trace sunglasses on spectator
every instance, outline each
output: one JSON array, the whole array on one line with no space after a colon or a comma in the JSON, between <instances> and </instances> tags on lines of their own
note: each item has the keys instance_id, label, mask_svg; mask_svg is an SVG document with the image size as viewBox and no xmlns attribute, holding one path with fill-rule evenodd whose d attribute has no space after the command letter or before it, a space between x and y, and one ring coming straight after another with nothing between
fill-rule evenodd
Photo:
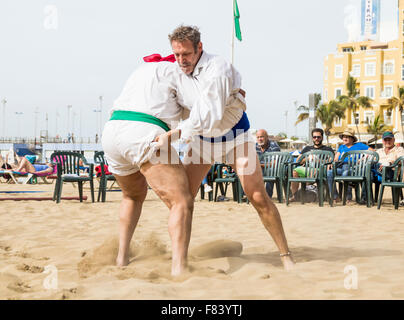
<instances>
[{"instance_id":1,"label":"sunglasses on spectator","mask_svg":"<svg viewBox=\"0 0 404 320\"><path fill-rule=\"evenodd\" d=\"M313 139L322 139L322 136L312 136Z\"/></svg>"}]
</instances>

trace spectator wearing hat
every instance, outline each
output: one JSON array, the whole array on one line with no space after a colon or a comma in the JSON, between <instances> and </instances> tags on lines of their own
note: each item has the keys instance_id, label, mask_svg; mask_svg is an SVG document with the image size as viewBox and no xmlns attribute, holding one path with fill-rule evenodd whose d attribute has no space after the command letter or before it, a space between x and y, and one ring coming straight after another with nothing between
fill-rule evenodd
<instances>
[{"instance_id":1,"label":"spectator wearing hat","mask_svg":"<svg viewBox=\"0 0 404 320\"><path fill-rule=\"evenodd\" d=\"M343 143L338 149L335 155L334 161L339 161L344 153L349 151L353 151L370 150L369 146L360 142L357 142L358 140L354 133L352 129L348 129L338 136L342 139ZM348 161L347 157L341 167L336 168L337 175L348 176ZM333 170L327 170L327 178L328 182L329 190L331 190L333 183L334 176L333 175ZM352 200L352 187L348 187L347 200ZM334 200L338 200L338 194L336 190L334 190Z\"/></svg>"},{"instance_id":2,"label":"spectator wearing hat","mask_svg":"<svg viewBox=\"0 0 404 320\"><path fill-rule=\"evenodd\" d=\"M404 149L401 147L395 145L395 139L394 134L390 131L385 131L382 136L383 148L376 151L379 156L379 162L377 165L376 178L381 182L381 173L384 166L389 166L393 164L399 157L404 156ZM389 178L392 178L393 172L392 170L388 170L387 173L389 176Z\"/></svg>"}]
</instances>

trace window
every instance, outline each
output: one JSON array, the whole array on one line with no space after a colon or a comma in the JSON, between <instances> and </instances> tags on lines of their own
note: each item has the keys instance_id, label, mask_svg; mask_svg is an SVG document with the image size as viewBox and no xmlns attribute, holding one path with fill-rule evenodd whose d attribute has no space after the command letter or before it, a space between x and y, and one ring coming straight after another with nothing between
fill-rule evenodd
<instances>
[{"instance_id":1,"label":"window","mask_svg":"<svg viewBox=\"0 0 404 320\"><path fill-rule=\"evenodd\" d=\"M384 110L384 124L387 125L392 125L392 112L388 110Z\"/></svg>"},{"instance_id":2,"label":"window","mask_svg":"<svg viewBox=\"0 0 404 320\"><path fill-rule=\"evenodd\" d=\"M402 79L404 82L404 65L402 65Z\"/></svg>"},{"instance_id":3,"label":"window","mask_svg":"<svg viewBox=\"0 0 404 320\"><path fill-rule=\"evenodd\" d=\"M342 78L343 76L343 65L336 65L335 68L335 78Z\"/></svg>"},{"instance_id":4,"label":"window","mask_svg":"<svg viewBox=\"0 0 404 320\"><path fill-rule=\"evenodd\" d=\"M343 52L353 52L354 51L352 47L345 47L344 49L343 47Z\"/></svg>"},{"instance_id":5,"label":"window","mask_svg":"<svg viewBox=\"0 0 404 320\"><path fill-rule=\"evenodd\" d=\"M352 120L352 124L359 124L360 116L359 112L355 112L355 113L352 112L351 118Z\"/></svg>"},{"instance_id":6,"label":"window","mask_svg":"<svg viewBox=\"0 0 404 320\"><path fill-rule=\"evenodd\" d=\"M362 51L366 51L367 50L367 46L360 46L360 50Z\"/></svg>"},{"instance_id":7,"label":"window","mask_svg":"<svg viewBox=\"0 0 404 320\"><path fill-rule=\"evenodd\" d=\"M367 124L372 124L374 122L375 116L374 111L365 111L364 114L364 122Z\"/></svg>"},{"instance_id":8,"label":"window","mask_svg":"<svg viewBox=\"0 0 404 320\"><path fill-rule=\"evenodd\" d=\"M351 76L356 77L360 77L361 71L361 65L359 64L354 64L352 68Z\"/></svg>"},{"instance_id":9,"label":"window","mask_svg":"<svg viewBox=\"0 0 404 320\"><path fill-rule=\"evenodd\" d=\"M328 67L326 67L325 70L325 80L328 80Z\"/></svg>"},{"instance_id":10,"label":"window","mask_svg":"<svg viewBox=\"0 0 404 320\"><path fill-rule=\"evenodd\" d=\"M372 62L370 63L366 63L365 66L365 76L375 76L376 74L376 63Z\"/></svg>"},{"instance_id":11,"label":"window","mask_svg":"<svg viewBox=\"0 0 404 320\"><path fill-rule=\"evenodd\" d=\"M375 86L368 86L366 87L365 88L365 95L370 98L373 99L375 98Z\"/></svg>"},{"instance_id":12,"label":"window","mask_svg":"<svg viewBox=\"0 0 404 320\"><path fill-rule=\"evenodd\" d=\"M394 74L394 61L386 61L384 62L383 73L386 75L390 75Z\"/></svg>"},{"instance_id":13,"label":"window","mask_svg":"<svg viewBox=\"0 0 404 320\"><path fill-rule=\"evenodd\" d=\"M340 96L342 95L342 88L336 88L335 91L335 99L336 99Z\"/></svg>"},{"instance_id":14,"label":"window","mask_svg":"<svg viewBox=\"0 0 404 320\"><path fill-rule=\"evenodd\" d=\"M391 98L393 95L393 86L385 86L382 95L383 98Z\"/></svg>"},{"instance_id":15,"label":"window","mask_svg":"<svg viewBox=\"0 0 404 320\"><path fill-rule=\"evenodd\" d=\"M324 101L328 101L328 89L324 89Z\"/></svg>"},{"instance_id":16,"label":"window","mask_svg":"<svg viewBox=\"0 0 404 320\"><path fill-rule=\"evenodd\" d=\"M334 122L334 126L337 127L341 127L342 125L342 119L341 118L337 118Z\"/></svg>"}]
</instances>

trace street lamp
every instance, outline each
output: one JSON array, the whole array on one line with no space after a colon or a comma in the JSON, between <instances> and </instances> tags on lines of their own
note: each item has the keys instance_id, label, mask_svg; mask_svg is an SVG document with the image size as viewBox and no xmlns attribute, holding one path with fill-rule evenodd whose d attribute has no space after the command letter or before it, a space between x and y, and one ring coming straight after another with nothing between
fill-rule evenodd
<instances>
[{"instance_id":1,"label":"street lamp","mask_svg":"<svg viewBox=\"0 0 404 320\"><path fill-rule=\"evenodd\" d=\"M98 137L100 137L99 131L100 133L100 131L98 127L100 124L97 120L97 117L95 117L96 119L96 132ZM101 114L101 109L94 109L93 112Z\"/></svg>"},{"instance_id":2,"label":"street lamp","mask_svg":"<svg viewBox=\"0 0 404 320\"><path fill-rule=\"evenodd\" d=\"M67 105L68 112L67 123L67 135L69 135L70 129L70 111L72 107L72 105Z\"/></svg>"},{"instance_id":3,"label":"street lamp","mask_svg":"<svg viewBox=\"0 0 404 320\"><path fill-rule=\"evenodd\" d=\"M55 126L55 137L59 136L58 135L58 119L60 115L58 111L56 111L56 115L55 119L56 117Z\"/></svg>"},{"instance_id":4,"label":"street lamp","mask_svg":"<svg viewBox=\"0 0 404 320\"><path fill-rule=\"evenodd\" d=\"M100 118L99 132L99 136L101 139L102 125L102 108L103 96L101 95L99 96L100 104L100 116L99 114Z\"/></svg>"},{"instance_id":5,"label":"street lamp","mask_svg":"<svg viewBox=\"0 0 404 320\"><path fill-rule=\"evenodd\" d=\"M3 129L3 138L5 138L5 122L6 124L5 120L6 116L5 118L5 112L7 101L5 98L2 100L3 106L3 127L2 125Z\"/></svg>"},{"instance_id":6,"label":"street lamp","mask_svg":"<svg viewBox=\"0 0 404 320\"><path fill-rule=\"evenodd\" d=\"M34 139L36 142L37 126L37 117L39 112L39 108L37 107L36 106L34 113L35 114L34 119Z\"/></svg>"}]
</instances>

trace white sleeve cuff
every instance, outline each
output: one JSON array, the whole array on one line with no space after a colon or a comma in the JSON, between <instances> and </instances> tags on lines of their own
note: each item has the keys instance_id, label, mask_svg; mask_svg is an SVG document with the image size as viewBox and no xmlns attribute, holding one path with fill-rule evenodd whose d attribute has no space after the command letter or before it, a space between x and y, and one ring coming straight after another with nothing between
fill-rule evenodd
<instances>
[{"instance_id":1,"label":"white sleeve cuff","mask_svg":"<svg viewBox=\"0 0 404 320\"><path fill-rule=\"evenodd\" d=\"M181 143L188 143L192 141L194 141L194 136L198 134L198 132L194 130L193 129L190 125L189 121L185 121L181 123L180 123L177 128L181 130L181 134L180 139Z\"/></svg>"}]
</instances>

